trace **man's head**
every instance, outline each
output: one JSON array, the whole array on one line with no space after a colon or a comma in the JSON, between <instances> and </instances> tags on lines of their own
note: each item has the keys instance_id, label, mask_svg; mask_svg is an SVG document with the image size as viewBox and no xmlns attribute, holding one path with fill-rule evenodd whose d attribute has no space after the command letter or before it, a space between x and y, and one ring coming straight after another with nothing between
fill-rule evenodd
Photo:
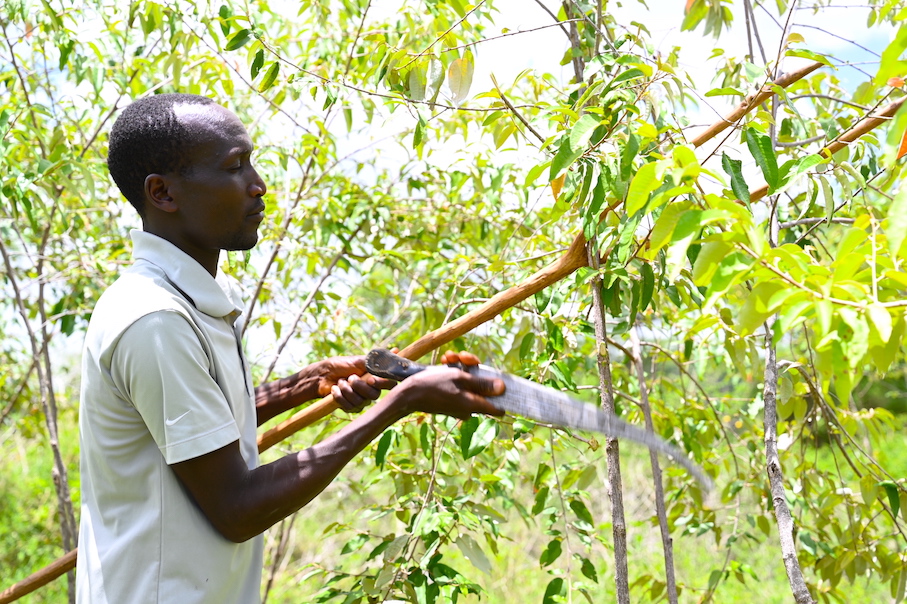
<instances>
[{"instance_id":1,"label":"man's head","mask_svg":"<svg viewBox=\"0 0 907 604\"><path fill-rule=\"evenodd\" d=\"M111 175L121 192L144 218L146 209L144 189L146 176L153 173L184 172L191 167L187 164L187 154L196 144L200 134L191 124L186 124L177 114L175 107L216 104L212 99L198 95L173 93L150 96L139 100L126 107L112 127L109 138L108 167Z\"/></svg>"},{"instance_id":2,"label":"man's head","mask_svg":"<svg viewBox=\"0 0 907 604\"><path fill-rule=\"evenodd\" d=\"M253 247L258 239L258 228L263 218L265 185L252 164L252 140L238 117L229 110L204 97L169 93L143 99L127 107L112 128L108 161L111 174L125 196L139 210L145 230L166 239L193 257L214 274L220 250L244 250Z\"/></svg>"}]
</instances>

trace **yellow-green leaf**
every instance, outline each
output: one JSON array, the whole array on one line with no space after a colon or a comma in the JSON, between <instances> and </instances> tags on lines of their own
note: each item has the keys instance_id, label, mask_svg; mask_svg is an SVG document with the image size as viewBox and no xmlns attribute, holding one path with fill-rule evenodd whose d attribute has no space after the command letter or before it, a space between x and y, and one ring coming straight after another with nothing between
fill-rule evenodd
<instances>
[{"instance_id":1,"label":"yellow-green leaf","mask_svg":"<svg viewBox=\"0 0 907 604\"><path fill-rule=\"evenodd\" d=\"M448 85L453 96L453 100L455 104L461 103L467 96L472 83L474 68L473 54L468 52L464 56L453 61L448 69Z\"/></svg>"}]
</instances>

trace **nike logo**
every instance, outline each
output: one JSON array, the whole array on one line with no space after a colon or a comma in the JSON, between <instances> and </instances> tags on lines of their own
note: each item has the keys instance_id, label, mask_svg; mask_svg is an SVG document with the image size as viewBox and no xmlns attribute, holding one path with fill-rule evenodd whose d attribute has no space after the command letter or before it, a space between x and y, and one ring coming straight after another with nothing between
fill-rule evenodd
<instances>
[{"instance_id":1,"label":"nike logo","mask_svg":"<svg viewBox=\"0 0 907 604\"><path fill-rule=\"evenodd\" d=\"M181 415L173 419L166 418L165 421L165 425L167 426L171 426L175 424L191 412L191 410L187 411Z\"/></svg>"}]
</instances>

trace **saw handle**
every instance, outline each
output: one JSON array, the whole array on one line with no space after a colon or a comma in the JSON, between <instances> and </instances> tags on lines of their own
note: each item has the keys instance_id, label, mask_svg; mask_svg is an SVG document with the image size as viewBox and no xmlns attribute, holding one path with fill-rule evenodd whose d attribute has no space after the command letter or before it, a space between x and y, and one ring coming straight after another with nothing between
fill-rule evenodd
<instances>
[{"instance_id":1,"label":"saw handle","mask_svg":"<svg viewBox=\"0 0 907 604\"><path fill-rule=\"evenodd\" d=\"M409 377L426 369L426 366L397 355L386 349L373 349L366 356L366 368L369 373L376 376L397 381L401 381Z\"/></svg>"}]
</instances>

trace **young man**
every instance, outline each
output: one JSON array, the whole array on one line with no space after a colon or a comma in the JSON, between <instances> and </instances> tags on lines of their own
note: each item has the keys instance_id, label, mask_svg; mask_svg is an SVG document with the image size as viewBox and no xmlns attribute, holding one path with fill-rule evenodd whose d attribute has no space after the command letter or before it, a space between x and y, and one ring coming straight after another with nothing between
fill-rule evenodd
<instances>
[{"instance_id":1,"label":"young man","mask_svg":"<svg viewBox=\"0 0 907 604\"><path fill-rule=\"evenodd\" d=\"M82 604L259 602L263 542L261 533L317 496L351 459L392 423L412 412L438 413L464 418L474 413L499 414L483 396L502 393L503 383L481 381L458 369L437 367L406 380L339 432L314 446L259 467L255 431L261 423L308 400L331 393L344 409L356 410L394 384L364 374L364 357L340 357L316 363L289 377L255 389L241 345L242 304L228 280L217 271L221 250L248 250L257 243L266 187L251 163L252 141L235 114L204 97L174 94L152 96L128 106L111 129L108 165L116 184L141 215L144 230L132 232L134 262L98 301L88 329L83 360L80 424L82 479L82 505L77 574L77 600Z\"/></svg>"}]
</instances>

